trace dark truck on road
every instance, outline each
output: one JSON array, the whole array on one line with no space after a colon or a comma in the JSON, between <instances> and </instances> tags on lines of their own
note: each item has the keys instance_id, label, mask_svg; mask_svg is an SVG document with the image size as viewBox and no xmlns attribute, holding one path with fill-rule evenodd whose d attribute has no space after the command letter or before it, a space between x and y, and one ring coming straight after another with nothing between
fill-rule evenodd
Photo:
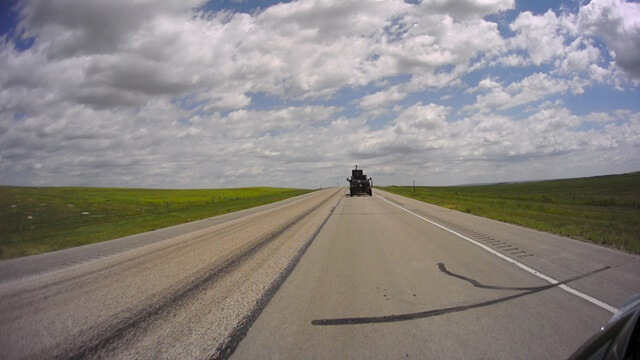
<instances>
[{"instance_id":1,"label":"dark truck on road","mask_svg":"<svg viewBox=\"0 0 640 360\"><path fill-rule=\"evenodd\" d=\"M354 171L352 169L352 177L347 179L350 184L350 196L364 194L372 196L372 178L368 178L363 173L363 169L358 169L356 164Z\"/></svg>"}]
</instances>

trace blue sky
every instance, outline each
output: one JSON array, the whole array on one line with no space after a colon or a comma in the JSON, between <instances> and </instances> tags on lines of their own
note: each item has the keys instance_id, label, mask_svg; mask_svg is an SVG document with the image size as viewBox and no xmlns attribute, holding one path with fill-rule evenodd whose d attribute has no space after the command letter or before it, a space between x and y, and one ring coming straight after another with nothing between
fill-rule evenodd
<instances>
[{"instance_id":1,"label":"blue sky","mask_svg":"<svg viewBox=\"0 0 640 360\"><path fill-rule=\"evenodd\" d=\"M378 1L247 1L153 0L132 2L127 0L19 0L0 4L0 184L40 186L74 185L173 188L230 187L260 185L304 187L343 185L352 165L359 164L380 185L401 184L446 185L587 176L640 171L640 3L619 0L567 1L470 0Z\"/></svg>"}]
</instances>

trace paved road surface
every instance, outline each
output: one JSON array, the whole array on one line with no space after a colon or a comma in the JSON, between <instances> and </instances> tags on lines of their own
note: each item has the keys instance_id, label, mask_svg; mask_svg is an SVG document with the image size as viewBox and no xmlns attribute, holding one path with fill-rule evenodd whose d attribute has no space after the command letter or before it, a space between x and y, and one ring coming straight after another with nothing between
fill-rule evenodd
<instances>
[{"instance_id":1,"label":"paved road surface","mask_svg":"<svg viewBox=\"0 0 640 360\"><path fill-rule=\"evenodd\" d=\"M0 358L211 358L231 356L238 359L273 358L469 358L520 359L565 358L605 322L623 301L640 290L640 257L452 211L379 191L372 197L346 197L343 188L322 190L259 210L142 235L138 241L121 240L76 250L0 263Z\"/></svg>"},{"instance_id":2,"label":"paved road surface","mask_svg":"<svg viewBox=\"0 0 640 360\"><path fill-rule=\"evenodd\" d=\"M8 280L0 282L0 359L31 358L163 358L180 359L224 356L264 303L309 244L338 201L341 192L337 189L326 189L223 223L199 229L112 255L98 254L96 259L65 266L56 265L47 270L33 271L33 267L22 266L20 261L12 262L16 269ZM86 250L78 250L81 256L92 250Z\"/></svg>"},{"instance_id":3,"label":"paved road surface","mask_svg":"<svg viewBox=\"0 0 640 360\"><path fill-rule=\"evenodd\" d=\"M253 325L232 356L236 359L268 358L275 359L427 358L432 359L561 359L567 357L607 320L625 299L640 291L640 257L440 208L376 190L375 197L344 197L301 261ZM566 291L539 276L546 276L561 281L582 277L564 284ZM538 271L537 276L524 269ZM452 230L448 231L430 221Z\"/></svg>"}]
</instances>

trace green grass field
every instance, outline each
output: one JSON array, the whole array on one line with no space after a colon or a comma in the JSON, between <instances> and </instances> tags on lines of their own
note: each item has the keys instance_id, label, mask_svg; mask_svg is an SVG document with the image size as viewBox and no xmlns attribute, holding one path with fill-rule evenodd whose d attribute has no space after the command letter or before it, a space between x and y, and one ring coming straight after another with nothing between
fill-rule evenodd
<instances>
[{"instance_id":1,"label":"green grass field","mask_svg":"<svg viewBox=\"0 0 640 360\"><path fill-rule=\"evenodd\" d=\"M0 186L0 259L4 259L41 253L112 239L262 205L306 193L312 190L262 187L230 189L192 190L115 189L103 188L44 188Z\"/></svg>"},{"instance_id":2,"label":"green grass field","mask_svg":"<svg viewBox=\"0 0 640 360\"><path fill-rule=\"evenodd\" d=\"M431 187L416 187L414 192L412 186L401 186L379 187L380 189L444 207L552 233L612 246L636 253L640 253L640 172L627 174L573 179L520 183L511 183L475 186Z\"/></svg>"}]
</instances>

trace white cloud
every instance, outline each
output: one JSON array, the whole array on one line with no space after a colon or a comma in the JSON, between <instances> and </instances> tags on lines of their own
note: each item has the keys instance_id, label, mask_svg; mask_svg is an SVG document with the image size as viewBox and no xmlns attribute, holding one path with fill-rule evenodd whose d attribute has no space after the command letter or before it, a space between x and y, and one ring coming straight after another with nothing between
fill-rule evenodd
<instances>
[{"instance_id":1,"label":"white cloud","mask_svg":"<svg viewBox=\"0 0 640 360\"><path fill-rule=\"evenodd\" d=\"M615 64L629 74L631 78L635 78L636 85L640 75L640 14L640 4L627 2L620 0L595 0L581 7L578 14L565 14L557 15L550 10L541 15L535 15L530 12L522 12L509 27L517 35L508 41L511 49L521 49L526 51L531 63L537 66L555 61L555 67L566 73L582 71L590 74L595 81L601 82L607 80L604 76L601 51L593 43L593 38L602 39L615 58ZM523 66L522 56L508 52L499 58L500 63L511 66ZM620 80L613 79L612 71L609 70L609 78L620 85Z\"/></svg>"},{"instance_id":2,"label":"white cloud","mask_svg":"<svg viewBox=\"0 0 640 360\"><path fill-rule=\"evenodd\" d=\"M617 65L637 79L640 79L640 4L618 0L594 0L580 9L578 16L578 29L588 34L602 38L605 42L608 48L614 52Z\"/></svg>"},{"instance_id":3,"label":"white cloud","mask_svg":"<svg viewBox=\"0 0 640 360\"><path fill-rule=\"evenodd\" d=\"M289 107L276 110L266 111L259 111L237 110L230 113L225 117L218 118L213 120L216 130L229 137L234 138L254 138L263 136L268 133L275 133L292 131L300 128L307 129L310 127L319 127L330 123L334 114L340 111L340 108L334 107L310 106L305 106L301 107Z\"/></svg>"},{"instance_id":4,"label":"white cloud","mask_svg":"<svg viewBox=\"0 0 640 360\"><path fill-rule=\"evenodd\" d=\"M423 0L421 4L425 9L424 12L431 12L435 11L440 13L449 14L457 18L463 19L473 17L481 17L489 14L496 13L512 9L515 7L515 0Z\"/></svg>"},{"instance_id":5,"label":"white cloud","mask_svg":"<svg viewBox=\"0 0 640 360\"><path fill-rule=\"evenodd\" d=\"M561 69L563 73L589 72L592 65L597 66L596 65L601 57L600 52L596 47L590 44L583 45L583 39L578 38L565 48L566 55L562 60L558 60L557 68Z\"/></svg>"},{"instance_id":6,"label":"white cloud","mask_svg":"<svg viewBox=\"0 0 640 360\"><path fill-rule=\"evenodd\" d=\"M399 91L397 87L391 87L385 90L377 92L373 94L363 96L359 103L359 108L366 110L371 110L391 104L403 99L407 96L407 94Z\"/></svg>"},{"instance_id":7,"label":"white cloud","mask_svg":"<svg viewBox=\"0 0 640 360\"><path fill-rule=\"evenodd\" d=\"M513 0L426 0L417 5L403 1L348 1L312 0L283 3L249 13L201 13L202 1L161 1L35 0L19 2L21 37L34 37L31 48L21 48L18 39L6 36L0 40L0 183L42 185L79 185L185 187L266 185L313 186L298 176L303 166L309 177L341 179L353 162L379 172L382 181L394 181L412 175L442 183L478 182L484 179L509 180L541 175L545 167L570 162L572 171L595 172L599 169L629 169L639 164L630 154L637 154L639 110L605 106L589 114L564 107L566 97L588 96L594 84L638 93L638 4L611 0L593 0L575 13L521 13L509 24L489 21L495 13L504 21L512 16ZM504 25L515 33L505 34Z\"/></svg>"},{"instance_id":8,"label":"white cloud","mask_svg":"<svg viewBox=\"0 0 640 360\"><path fill-rule=\"evenodd\" d=\"M202 94L198 97L207 101L206 105L203 108L204 111L214 111L212 112L230 110L241 109L247 106L251 103L251 98L247 96L243 93L232 93L212 94L208 93L206 94Z\"/></svg>"},{"instance_id":9,"label":"white cloud","mask_svg":"<svg viewBox=\"0 0 640 360\"><path fill-rule=\"evenodd\" d=\"M550 61L563 53L564 48L563 46L564 38L559 31L560 21L554 12L550 10L541 16L537 16L528 11L520 14L510 26L511 30L516 32L516 36L511 40L513 47L525 49L534 65L539 65Z\"/></svg>"},{"instance_id":10,"label":"white cloud","mask_svg":"<svg viewBox=\"0 0 640 360\"><path fill-rule=\"evenodd\" d=\"M37 36L36 46L44 50L49 58L61 58L93 54L103 54L117 51L131 34L136 32L150 21L163 16L172 16L177 13L185 14L194 7L200 4L202 0L181 1L169 0L146 0L133 2L124 0L105 1L93 0L73 0L57 1L35 0L18 4L22 18L20 25L27 37Z\"/></svg>"},{"instance_id":11,"label":"white cloud","mask_svg":"<svg viewBox=\"0 0 640 360\"><path fill-rule=\"evenodd\" d=\"M479 82L478 87L469 89L468 92L474 92L478 91L483 92L476 96L476 100L475 104L466 106L462 108L462 112L475 112L473 111L486 112L495 109L503 110L508 109L540 100L551 95L565 92L569 89L569 85L563 80L554 78L546 74L540 73L535 73L525 78L518 82L511 83L506 87L490 79L485 79Z\"/></svg>"},{"instance_id":12,"label":"white cloud","mask_svg":"<svg viewBox=\"0 0 640 360\"><path fill-rule=\"evenodd\" d=\"M450 109L446 107L433 104L423 105L419 102L401 112L395 120L392 127L397 134L414 134L415 132L426 131L431 131L439 129L445 126L446 117L450 111Z\"/></svg>"}]
</instances>

